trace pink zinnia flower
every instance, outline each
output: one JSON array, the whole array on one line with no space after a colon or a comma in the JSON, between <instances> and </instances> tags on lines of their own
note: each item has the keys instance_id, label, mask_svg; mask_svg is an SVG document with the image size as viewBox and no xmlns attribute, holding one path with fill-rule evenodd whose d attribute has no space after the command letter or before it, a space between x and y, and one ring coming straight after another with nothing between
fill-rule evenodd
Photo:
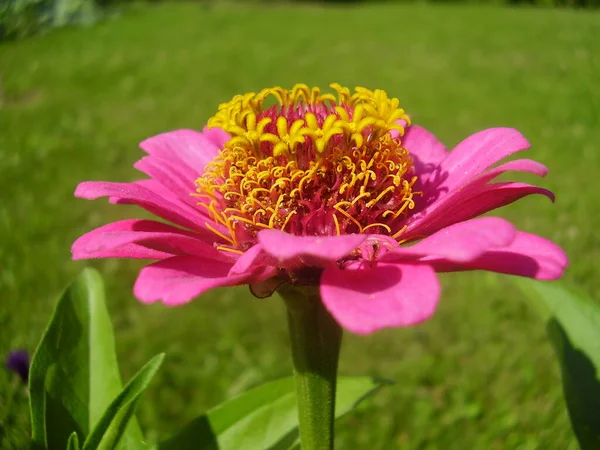
<instances>
[{"instance_id":1,"label":"pink zinnia flower","mask_svg":"<svg viewBox=\"0 0 600 450\"><path fill-rule=\"evenodd\" d=\"M428 131L410 123L396 98L389 99L385 91L356 88L354 93L334 83L335 96L298 84L291 91L275 88L236 97L222 105L203 132L180 130L161 134L140 143L148 154L134 165L151 178L131 183L84 182L77 187L75 195L89 200L108 196L113 203L138 205L174 225L148 220L125 220L105 225L82 236L72 245L73 258L135 258L158 260L142 269L133 290L142 302L162 301L169 306L185 303L214 287L248 284L255 296L269 296L279 288L317 286L323 303L340 325L355 333L370 333L381 328L412 325L429 318L435 310L441 292L436 272L486 270L548 280L560 277L568 261L561 248L541 237L516 230L508 220L480 215L531 194L541 194L553 200L553 194L546 189L518 182L492 182L507 171L529 172L543 177L548 170L542 164L528 159L515 160L493 167L500 160L530 146L516 129L494 128L471 135L450 152Z\"/></svg>"}]
</instances>

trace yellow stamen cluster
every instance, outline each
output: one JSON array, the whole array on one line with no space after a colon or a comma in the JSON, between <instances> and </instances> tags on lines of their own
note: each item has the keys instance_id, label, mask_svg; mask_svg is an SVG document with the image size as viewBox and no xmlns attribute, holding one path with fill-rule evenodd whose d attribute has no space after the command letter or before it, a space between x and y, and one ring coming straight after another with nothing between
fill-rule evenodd
<instances>
[{"instance_id":1,"label":"yellow stamen cluster","mask_svg":"<svg viewBox=\"0 0 600 450\"><path fill-rule=\"evenodd\" d=\"M338 93L337 99L331 94L322 94L318 88L297 85L290 91L279 88L267 89L260 93L234 97L231 102L221 105L218 112L209 122L209 126L218 126L230 134L231 138L217 157L205 167L204 175L196 181L199 204L207 209L211 217L219 226L206 225L229 244L220 249L237 252L244 251L255 243L257 232L265 228L274 228L298 235L335 235L364 232L389 235L398 240L404 228L402 220L406 210L414 207L412 187L417 178L409 175L413 162L398 138L392 137L391 130L397 130L401 136L405 128L396 122L401 119L409 121L396 98L389 99L384 91L356 88L354 95L347 89L335 84L331 86ZM279 103L268 107L265 100L272 95Z\"/></svg>"},{"instance_id":2,"label":"yellow stamen cluster","mask_svg":"<svg viewBox=\"0 0 600 450\"><path fill-rule=\"evenodd\" d=\"M384 90L372 91L358 86L352 95L349 89L335 83L330 85L337 93L337 99L332 93L322 94L319 88L298 84L291 91L277 87L265 89L260 92L236 96L229 102L219 105L219 110L215 116L209 120L208 126L221 128L232 136L231 145L246 145L258 150L262 142L269 142L274 145L273 156L288 155L295 152L297 145L306 143L306 138L310 137L318 153L323 153L328 142L336 135L342 135L348 140L361 147L364 137L363 132L368 126L370 137L376 138L396 129L402 135L405 129L396 122L401 119L409 123L409 118L399 106L399 99L389 98ZM261 115L265 109L265 101L272 97L281 105L282 112L291 106L300 105L307 107L304 116L291 121L284 115L277 116L275 124L277 132L269 132L264 129L273 122L273 118ZM319 123L317 116L309 107L319 105L330 106L328 115Z\"/></svg>"}]
</instances>

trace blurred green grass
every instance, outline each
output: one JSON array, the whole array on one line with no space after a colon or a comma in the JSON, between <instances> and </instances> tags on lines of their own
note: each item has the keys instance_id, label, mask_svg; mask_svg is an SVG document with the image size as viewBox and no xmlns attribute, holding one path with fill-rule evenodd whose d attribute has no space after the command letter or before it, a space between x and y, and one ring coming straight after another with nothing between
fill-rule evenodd
<instances>
[{"instance_id":1,"label":"blurred green grass","mask_svg":"<svg viewBox=\"0 0 600 450\"><path fill-rule=\"evenodd\" d=\"M75 199L72 194L78 182L91 179L123 181L139 178L131 165L143 155L136 144L148 136L176 128L201 128L218 104L234 95L272 85L290 87L297 82L324 86L332 82L385 89L398 98L413 118L452 146L471 133L490 126L517 126L534 144L526 156L549 165L550 175L543 183L558 195L555 206L543 198L528 198L501 211L522 229L550 237L566 249L573 263L565 277L598 299L600 292L596 264L600 255L599 213L600 71L600 14L574 11L416 5L327 8L318 5L291 7L216 7L210 11L192 3L131 8L122 18L87 29L60 30L49 35L0 46L0 75L3 87L0 116L0 356L15 348L34 349L61 288L88 262L71 263L69 246L79 234L115 219L142 215L137 209ZM576 449L560 393L559 374L541 324L506 277L479 273L444 275L444 292L439 311L429 323L410 329L387 330L368 337L345 336L340 373L377 375L396 381L340 424L338 447L366 449ZM131 293L139 261L93 261L107 278L109 306L117 331L118 351L126 379L154 354L166 351L167 361L141 405L139 417L150 439L164 438L203 410L252 386L290 373L285 317L279 299L252 299L244 288L217 291L181 308L140 305ZM0 370L0 448L25 448L29 431L26 393L5 370Z\"/></svg>"}]
</instances>

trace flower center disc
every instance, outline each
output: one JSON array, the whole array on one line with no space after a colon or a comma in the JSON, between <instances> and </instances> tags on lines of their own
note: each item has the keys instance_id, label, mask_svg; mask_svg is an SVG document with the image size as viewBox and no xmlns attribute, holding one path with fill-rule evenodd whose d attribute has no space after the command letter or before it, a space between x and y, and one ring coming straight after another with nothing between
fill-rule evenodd
<instances>
[{"instance_id":1,"label":"flower center disc","mask_svg":"<svg viewBox=\"0 0 600 450\"><path fill-rule=\"evenodd\" d=\"M412 160L400 140L405 130L398 120L410 121L395 98L389 99L385 91L357 87L353 93L337 84L331 84L337 95L321 94L319 89L297 84L291 91L278 87L234 97L230 102L220 105L218 113L208 121L209 127L219 127L232 136L220 153L205 168L204 174L196 181L199 204L208 209L211 218L224 227L222 232L207 224L213 231L230 244L219 248L235 252L245 251L256 243L256 234L263 228L273 228L300 236L337 235L359 233L385 234L397 240L402 233L405 210L414 208L412 187L417 177L411 176ZM267 107L266 102L274 99L276 104ZM397 137L392 137L391 130L397 130Z\"/></svg>"}]
</instances>

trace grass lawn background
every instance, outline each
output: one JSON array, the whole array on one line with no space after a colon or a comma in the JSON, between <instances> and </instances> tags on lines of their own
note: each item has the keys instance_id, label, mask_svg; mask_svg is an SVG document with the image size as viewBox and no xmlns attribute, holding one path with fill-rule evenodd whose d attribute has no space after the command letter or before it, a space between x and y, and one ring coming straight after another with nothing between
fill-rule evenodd
<instances>
[{"instance_id":1,"label":"grass lawn background","mask_svg":"<svg viewBox=\"0 0 600 450\"><path fill-rule=\"evenodd\" d=\"M542 197L530 197L499 212L521 229L542 234L563 246L573 262L565 278L599 299L600 215L600 147L600 14L577 11L417 5L380 5L349 8L219 6L209 11L193 3L134 8L123 16L88 29L70 29L0 46L0 73L3 89L0 111L0 356L15 348L34 349L62 287L88 262L70 262L70 243L84 232L115 219L145 216L137 208L73 199L73 190L80 180L131 181L140 177L131 165L143 155L136 144L148 136L178 128L201 128L219 104L237 94L274 85L289 87L298 82L324 86L332 82L384 89L398 98L417 124L426 126L451 146L480 129L496 126L516 126L530 139L533 149L521 155L548 164L551 173L541 183L558 194L555 206ZM368 337L345 335L340 368L341 374L371 374L396 381L338 424L338 447L367 449L576 449L561 396L559 373L542 324L511 284L509 277L480 273L443 275L443 297L436 316L420 327L384 331ZM149 439L164 438L207 408L257 384L291 373L284 309L279 298L256 300L243 288L216 291L180 308L141 305L132 297L132 284L142 263L116 260L92 262L105 276L123 375L127 379L155 353L167 352L166 362L142 402L138 415ZM25 448L29 431L26 393L11 375L0 368L0 449Z\"/></svg>"}]
</instances>

